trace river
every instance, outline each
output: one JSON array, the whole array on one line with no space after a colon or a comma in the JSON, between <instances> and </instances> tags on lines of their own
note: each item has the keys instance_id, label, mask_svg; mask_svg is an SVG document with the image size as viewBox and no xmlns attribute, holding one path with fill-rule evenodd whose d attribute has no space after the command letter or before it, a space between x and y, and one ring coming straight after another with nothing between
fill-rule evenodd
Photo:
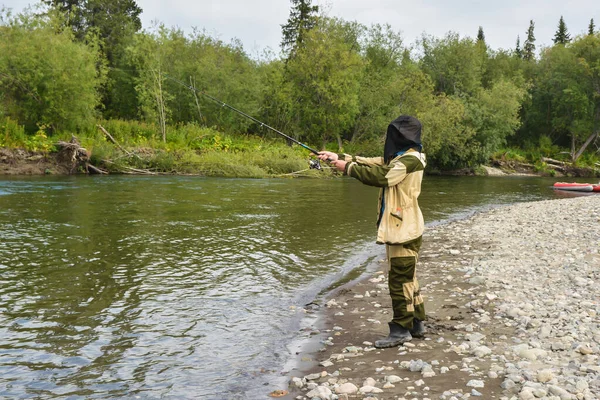
<instances>
[{"instance_id":1,"label":"river","mask_svg":"<svg viewBox=\"0 0 600 400\"><path fill-rule=\"evenodd\" d=\"M302 307L335 281L381 257L383 248L374 244L377 190L350 179L273 179L255 180L188 177L0 177L0 398L108 399L112 398L235 399L254 398L271 390L267 376L277 376L290 356L287 344L296 337L303 316ZM427 224L440 223L500 204L553 198L558 194L549 188L555 179L524 177L425 177L420 202Z\"/></svg>"}]
</instances>

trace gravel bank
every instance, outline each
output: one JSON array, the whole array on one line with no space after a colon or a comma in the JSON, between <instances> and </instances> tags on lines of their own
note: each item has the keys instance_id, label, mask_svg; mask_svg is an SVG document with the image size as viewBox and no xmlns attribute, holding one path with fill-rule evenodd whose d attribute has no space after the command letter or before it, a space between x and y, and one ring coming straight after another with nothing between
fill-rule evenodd
<instances>
[{"instance_id":1,"label":"gravel bank","mask_svg":"<svg viewBox=\"0 0 600 400\"><path fill-rule=\"evenodd\" d=\"M299 355L318 362L319 366L303 373L292 371L288 398L332 400L339 399L505 399L592 400L600 397L600 194L584 197L511 205L426 230L418 275L426 300L428 336L424 339L416 339L398 348L380 350L373 347L374 340L386 336L391 313L384 262L380 262L380 271L352 286L339 290L324 306L328 321L327 329L308 333L321 336L323 346L319 352Z\"/></svg>"}]
</instances>

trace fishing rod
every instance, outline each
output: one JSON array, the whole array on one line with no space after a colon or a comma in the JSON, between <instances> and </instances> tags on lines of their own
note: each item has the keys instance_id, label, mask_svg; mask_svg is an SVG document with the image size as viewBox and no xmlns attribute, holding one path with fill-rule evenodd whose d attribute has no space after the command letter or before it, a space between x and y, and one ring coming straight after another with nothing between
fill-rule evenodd
<instances>
[{"instance_id":1,"label":"fishing rod","mask_svg":"<svg viewBox=\"0 0 600 400\"><path fill-rule=\"evenodd\" d=\"M165 77L195 92L200 94L209 99L247 118L248 118L263 127L265 127L282 136L288 140L301 146L316 155L320 155L318 151L282 132L262 122L242 111L210 95L203 91L199 90L192 86L180 80L163 73ZM309 160L310 169L314 169L321 170L322 168L318 158L315 160Z\"/></svg>"}]
</instances>

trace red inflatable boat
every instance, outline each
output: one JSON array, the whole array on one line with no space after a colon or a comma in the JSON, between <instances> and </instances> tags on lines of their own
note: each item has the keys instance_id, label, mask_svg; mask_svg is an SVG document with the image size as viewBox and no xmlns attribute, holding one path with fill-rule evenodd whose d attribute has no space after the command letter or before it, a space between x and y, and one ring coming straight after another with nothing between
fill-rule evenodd
<instances>
[{"instance_id":1,"label":"red inflatable boat","mask_svg":"<svg viewBox=\"0 0 600 400\"><path fill-rule=\"evenodd\" d=\"M600 192L600 184L598 185L591 184L585 183L574 183L558 182L553 184L553 188L557 190L573 191L584 192Z\"/></svg>"}]
</instances>

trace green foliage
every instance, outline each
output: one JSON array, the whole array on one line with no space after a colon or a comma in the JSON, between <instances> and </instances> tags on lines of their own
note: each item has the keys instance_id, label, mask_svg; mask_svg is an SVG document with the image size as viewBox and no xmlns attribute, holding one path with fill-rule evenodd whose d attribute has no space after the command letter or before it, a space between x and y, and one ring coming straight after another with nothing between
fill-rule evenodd
<instances>
[{"instance_id":1,"label":"green foliage","mask_svg":"<svg viewBox=\"0 0 600 400\"><path fill-rule=\"evenodd\" d=\"M31 12L13 17L7 14L0 14L0 104L0 113L15 119L26 126L26 131L33 133L40 124L49 127L54 131L64 129L76 130L94 119L100 98L98 90L104 79L105 71L98 50L98 42L91 36L86 44L74 42L72 32L67 30L57 31L57 25L61 24L62 16L56 14L36 15Z\"/></svg>"},{"instance_id":2,"label":"green foliage","mask_svg":"<svg viewBox=\"0 0 600 400\"><path fill-rule=\"evenodd\" d=\"M530 24L527 33L527 37L524 44L523 55L523 60L531 61L535 59L535 48L536 50L535 41L536 39L534 33L535 24L534 24L533 20L530 20Z\"/></svg>"},{"instance_id":3,"label":"green foliage","mask_svg":"<svg viewBox=\"0 0 600 400\"><path fill-rule=\"evenodd\" d=\"M517 38L514 55L518 58L521 59L523 58L523 54L520 43L520 38L518 35Z\"/></svg>"},{"instance_id":4,"label":"green foliage","mask_svg":"<svg viewBox=\"0 0 600 400\"><path fill-rule=\"evenodd\" d=\"M588 35L583 37L579 37L567 46L555 46L544 51L541 58L533 84L531 103L527 104L526 113L526 127L530 133L536 132L538 136L547 135L555 142L563 146L569 146L573 157L587 138L598 130L600 122L600 98L597 94L597 89L600 84L600 38L596 35Z\"/></svg>"},{"instance_id":5,"label":"green foliage","mask_svg":"<svg viewBox=\"0 0 600 400\"><path fill-rule=\"evenodd\" d=\"M477 37L477 42L481 42L485 43L485 35L482 26L479 26Z\"/></svg>"},{"instance_id":6,"label":"green foliage","mask_svg":"<svg viewBox=\"0 0 600 400\"><path fill-rule=\"evenodd\" d=\"M450 32L442 40L428 36L423 37L421 43L423 55L420 61L422 70L428 74L435 83L436 92L450 95L462 93L472 94L476 92L480 85L484 67L483 59L480 55L480 50L474 41L470 38L460 38L458 34Z\"/></svg>"},{"instance_id":7,"label":"green foliage","mask_svg":"<svg viewBox=\"0 0 600 400\"><path fill-rule=\"evenodd\" d=\"M297 133L301 131L306 133L298 137L314 142L320 139L324 143L333 138L340 138L342 132L350 127L359 111L358 97L359 85L363 68L363 62L357 51L353 50L356 44L354 26L332 19L323 19L318 26L307 32L303 46L287 64L286 78L295 94L295 104L294 109L300 121L293 130Z\"/></svg>"},{"instance_id":8,"label":"green foliage","mask_svg":"<svg viewBox=\"0 0 600 400\"><path fill-rule=\"evenodd\" d=\"M294 55L298 48L302 46L307 32L317 25L319 6L311 4L311 0L291 0L292 5L288 19L286 24L281 26L282 30L282 38L281 47L284 53L290 55Z\"/></svg>"},{"instance_id":9,"label":"green foliage","mask_svg":"<svg viewBox=\"0 0 600 400\"><path fill-rule=\"evenodd\" d=\"M34 135L27 135L24 126L9 117L5 118L0 118L0 147L17 148L21 148L27 150L27 151L47 153L55 150L53 143L48 137L46 133L47 126L40 126Z\"/></svg>"},{"instance_id":10,"label":"green foliage","mask_svg":"<svg viewBox=\"0 0 600 400\"><path fill-rule=\"evenodd\" d=\"M571 39L570 35L567 30L566 24L564 21L563 16L561 16L559 22L558 27L553 40L555 45L556 44L560 44L564 45L568 43Z\"/></svg>"}]
</instances>

